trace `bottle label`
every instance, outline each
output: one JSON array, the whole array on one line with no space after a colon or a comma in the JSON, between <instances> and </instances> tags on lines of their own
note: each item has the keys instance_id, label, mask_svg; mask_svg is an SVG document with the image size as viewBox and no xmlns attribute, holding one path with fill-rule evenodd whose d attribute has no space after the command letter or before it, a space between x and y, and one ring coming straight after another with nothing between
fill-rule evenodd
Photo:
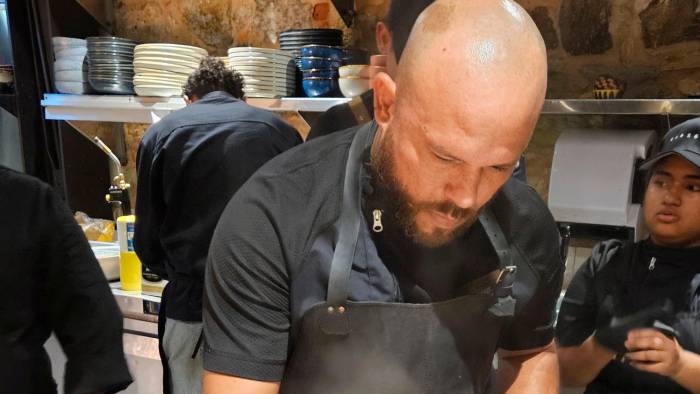
<instances>
[{"instance_id":1,"label":"bottle label","mask_svg":"<svg viewBox=\"0 0 700 394\"><path fill-rule=\"evenodd\" d=\"M134 223L130 222L126 224L127 247L127 251L132 252L134 252L133 240L134 234Z\"/></svg>"}]
</instances>

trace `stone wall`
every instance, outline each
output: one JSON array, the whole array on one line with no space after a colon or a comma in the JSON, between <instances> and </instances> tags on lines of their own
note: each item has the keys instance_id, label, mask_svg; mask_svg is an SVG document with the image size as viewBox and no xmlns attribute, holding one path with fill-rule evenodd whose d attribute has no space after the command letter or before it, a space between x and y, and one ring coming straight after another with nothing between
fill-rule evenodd
<instances>
[{"instance_id":1,"label":"stone wall","mask_svg":"<svg viewBox=\"0 0 700 394\"><path fill-rule=\"evenodd\" d=\"M700 91L700 0L517 0L530 12L545 38L549 55L549 98L592 98L593 79L602 74L609 74L627 83L626 98L682 97ZM227 47L243 45L276 47L278 32L293 28L322 27L340 28L344 30L346 44L376 50L374 42L374 25L387 10L388 0L358 0L356 23L351 29L346 28L329 0L115 0L116 34L145 42L171 42L202 46L215 55L225 55ZM561 130L574 124L597 126L601 119L577 119L558 117L543 117L526 155L531 183L546 197L554 142ZM299 120L288 114L287 118L305 134L307 130ZM130 132L142 133L144 128L140 126Z\"/></svg>"}]
</instances>

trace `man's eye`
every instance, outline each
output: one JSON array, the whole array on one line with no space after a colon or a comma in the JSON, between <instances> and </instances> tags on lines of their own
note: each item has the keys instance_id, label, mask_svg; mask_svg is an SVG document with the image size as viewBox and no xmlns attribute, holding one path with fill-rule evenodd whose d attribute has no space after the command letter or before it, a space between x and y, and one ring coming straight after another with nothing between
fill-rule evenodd
<instances>
[{"instance_id":1,"label":"man's eye","mask_svg":"<svg viewBox=\"0 0 700 394\"><path fill-rule=\"evenodd\" d=\"M511 166L494 166L490 167L495 171L498 172L506 172L510 170Z\"/></svg>"},{"instance_id":2,"label":"man's eye","mask_svg":"<svg viewBox=\"0 0 700 394\"><path fill-rule=\"evenodd\" d=\"M434 155L438 160L442 162L449 163L454 162L454 160L440 155L436 153L434 153Z\"/></svg>"},{"instance_id":3,"label":"man's eye","mask_svg":"<svg viewBox=\"0 0 700 394\"><path fill-rule=\"evenodd\" d=\"M687 189L692 192L700 192L700 185L695 184L691 184L687 186Z\"/></svg>"}]
</instances>

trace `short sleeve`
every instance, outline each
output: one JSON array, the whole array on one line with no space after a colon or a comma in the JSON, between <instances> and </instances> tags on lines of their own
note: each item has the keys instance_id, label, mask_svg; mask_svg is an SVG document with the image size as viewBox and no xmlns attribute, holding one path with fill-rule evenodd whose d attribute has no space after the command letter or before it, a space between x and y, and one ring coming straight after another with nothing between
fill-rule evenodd
<instances>
[{"instance_id":1,"label":"short sleeve","mask_svg":"<svg viewBox=\"0 0 700 394\"><path fill-rule=\"evenodd\" d=\"M556 328L556 338L558 345L564 347L577 346L584 342L595 331L599 307L599 302L596 289L601 286L600 282L604 277L600 273L612 256L619 250L621 243L614 241L607 241L599 244L594 247L592 254L577 271L567 289L558 316Z\"/></svg>"},{"instance_id":2,"label":"short sleeve","mask_svg":"<svg viewBox=\"0 0 700 394\"><path fill-rule=\"evenodd\" d=\"M204 310L203 315L205 339L204 368L210 371L260 381L281 381L286 363L290 327L289 294L289 281L279 228L275 225L268 207L279 203L270 201L274 194L264 185L265 180L255 176L228 204L216 228L210 248L205 278Z\"/></svg>"},{"instance_id":3,"label":"short sleeve","mask_svg":"<svg viewBox=\"0 0 700 394\"><path fill-rule=\"evenodd\" d=\"M527 303L504 328L499 345L501 349L514 351L541 348L551 343L554 337L555 310L561 289L563 277L563 265L557 263L549 278L539 281L536 289ZM558 252L552 258L558 260Z\"/></svg>"}]
</instances>

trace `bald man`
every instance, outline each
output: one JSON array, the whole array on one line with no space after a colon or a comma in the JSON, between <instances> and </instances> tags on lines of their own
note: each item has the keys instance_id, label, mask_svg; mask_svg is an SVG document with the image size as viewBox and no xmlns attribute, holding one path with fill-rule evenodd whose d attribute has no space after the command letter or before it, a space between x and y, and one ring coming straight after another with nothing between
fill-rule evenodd
<instances>
[{"instance_id":1,"label":"bald man","mask_svg":"<svg viewBox=\"0 0 700 394\"><path fill-rule=\"evenodd\" d=\"M212 240L205 282L204 325L205 329L204 388L205 393L475 393L498 392L545 393L558 391L558 366L552 343L554 308L561 286L563 267L559 252L559 235L552 217L534 189L508 178L531 136L542 105L546 87L546 58L543 40L526 12L510 0L438 0L425 11L414 27L395 79L381 73L374 79L375 122L310 142L274 158L244 185L225 210ZM497 369L491 363L498 352Z\"/></svg>"}]
</instances>

